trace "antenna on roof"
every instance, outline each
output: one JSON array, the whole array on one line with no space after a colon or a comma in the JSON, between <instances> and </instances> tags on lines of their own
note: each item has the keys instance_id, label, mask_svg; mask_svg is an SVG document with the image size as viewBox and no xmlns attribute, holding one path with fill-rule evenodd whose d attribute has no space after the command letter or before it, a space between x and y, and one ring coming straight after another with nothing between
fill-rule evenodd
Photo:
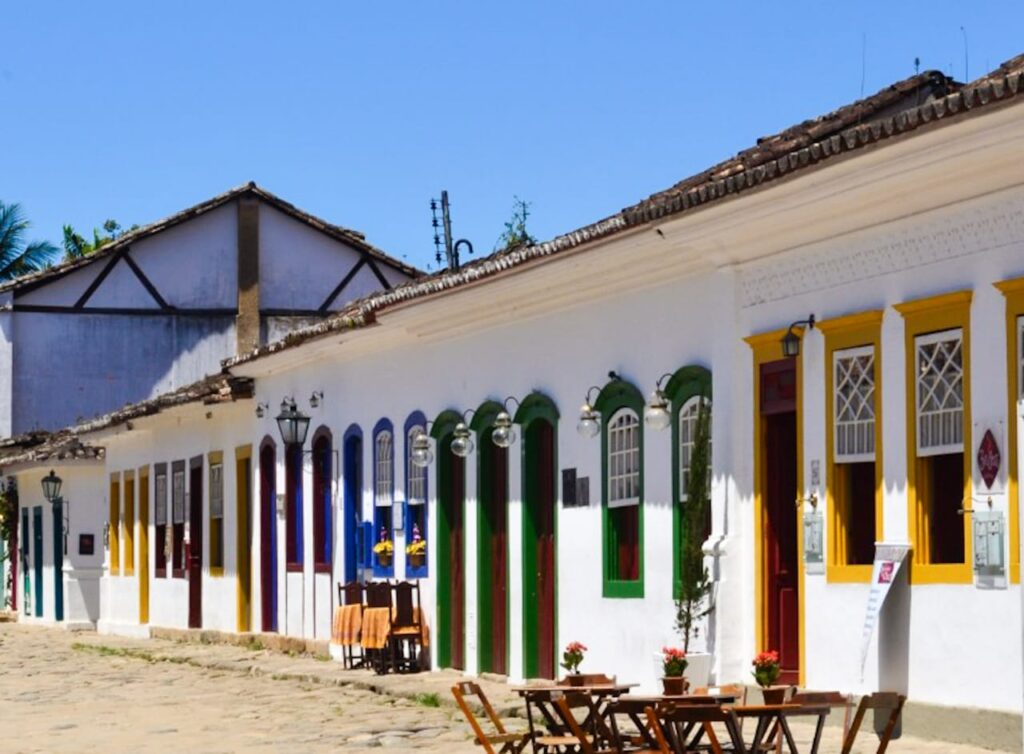
<instances>
[{"instance_id":1,"label":"antenna on roof","mask_svg":"<svg viewBox=\"0 0 1024 754\"><path fill-rule=\"evenodd\" d=\"M965 27L961 25L960 29L962 33L964 48L964 62L965 66L964 83L968 83L969 79L968 40L967 33Z\"/></svg>"},{"instance_id":2,"label":"antenna on roof","mask_svg":"<svg viewBox=\"0 0 1024 754\"><path fill-rule=\"evenodd\" d=\"M862 72L860 88L860 98L863 100L864 94L866 71L866 32L862 32Z\"/></svg>"},{"instance_id":3,"label":"antenna on roof","mask_svg":"<svg viewBox=\"0 0 1024 754\"><path fill-rule=\"evenodd\" d=\"M438 264L442 262L441 249L441 241L439 233L439 227L443 229L445 257L449 271L456 271L460 268L459 248L464 245L468 248L468 254L473 255L473 248L471 242L466 239L460 239L453 242L451 226L450 207L447 190L442 190L440 201L431 198L430 206L432 213L432 226L434 230L435 258ZM437 214L438 204L440 204L442 218L439 224Z\"/></svg>"},{"instance_id":4,"label":"antenna on roof","mask_svg":"<svg viewBox=\"0 0 1024 754\"><path fill-rule=\"evenodd\" d=\"M920 58L915 56L914 61L915 71L915 75L918 75L920 71Z\"/></svg>"}]
</instances>

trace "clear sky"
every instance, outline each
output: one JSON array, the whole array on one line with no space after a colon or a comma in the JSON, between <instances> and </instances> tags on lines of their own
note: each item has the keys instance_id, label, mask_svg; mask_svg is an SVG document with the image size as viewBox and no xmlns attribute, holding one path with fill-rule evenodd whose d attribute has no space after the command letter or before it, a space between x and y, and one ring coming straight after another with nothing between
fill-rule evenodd
<instances>
[{"instance_id":1,"label":"clear sky","mask_svg":"<svg viewBox=\"0 0 1024 754\"><path fill-rule=\"evenodd\" d=\"M1024 50L1023 0L810 2L568 1L386 2L163 2L31 2L4 3L0 52L0 201L22 203L38 236L59 243L63 222L87 232L110 216L126 224L151 222L249 180L330 221L363 231L372 243L421 267L433 262L429 200L446 188L451 195L455 236L470 238L479 254L492 250L517 195L531 202L530 232L542 240L603 217L751 145L755 139L855 99L914 73L914 60L964 79L964 27L971 79Z\"/></svg>"}]
</instances>

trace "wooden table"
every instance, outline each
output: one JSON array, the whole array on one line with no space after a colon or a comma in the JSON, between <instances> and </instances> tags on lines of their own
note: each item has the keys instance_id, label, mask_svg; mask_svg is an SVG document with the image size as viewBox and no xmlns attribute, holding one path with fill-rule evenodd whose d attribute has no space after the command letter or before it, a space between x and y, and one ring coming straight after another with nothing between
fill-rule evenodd
<instances>
[{"instance_id":1,"label":"wooden table","mask_svg":"<svg viewBox=\"0 0 1024 754\"><path fill-rule=\"evenodd\" d=\"M644 711L646 707L656 708L663 704L694 705L704 704L721 705L729 705L736 702L737 696L732 694L682 695L678 696L670 695L630 695L627 699L628 705L619 712L630 720L646 747L654 750L658 749L658 743L648 725Z\"/></svg>"},{"instance_id":2,"label":"wooden table","mask_svg":"<svg viewBox=\"0 0 1024 754\"><path fill-rule=\"evenodd\" d=\"M765 744L776 738L776 751L781 751L783 740L792 754L798 754L798 750L787 722L787 718L795 716L816 716L818 720L816 735L811 747L810 754L817 754L820 743L820 732L825 718L831 711L831 707L827 705L780 704L776 705L737 706L730 708L739 719L753 718L757 720L754 737L751 743L751 750L758 751Z\"/></svg>"},{"instance_id":3,"label":"wooden table","mask_svg":"<svg viewBox=\"0 0 1024 754\"><path fill-rule=\"evenodd\" d=\"M582 694L589 697L593 700L586 717L581 723L581 728L590 732L595 738L595 742L600 742L609 736L601 734L609 729L606 723L609 707L612 701L627 693L639 684L622 684L617 683L580 686L557 684L538 686L517 686L510 689L526 700L527 716L531 731L533 735L533 709L539 712L549 733L554 736L565 736L568 731L555 712L551 709L549 700L541 698L536 692L570 694Z\"/></svg>"}]
</instances>

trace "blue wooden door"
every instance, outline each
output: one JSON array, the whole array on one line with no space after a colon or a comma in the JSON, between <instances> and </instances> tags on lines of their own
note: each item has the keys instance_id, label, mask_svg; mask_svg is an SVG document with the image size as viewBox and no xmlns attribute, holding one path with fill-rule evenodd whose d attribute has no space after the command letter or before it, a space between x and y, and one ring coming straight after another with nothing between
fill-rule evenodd
<instances>
[{"instance_id":1,"label":"blue wooden door","mask_svg":"<svg viewBox=\"0 0 1024 754\"><path fill-rule=\"evenodd\" d=\"M43 614L43 538L42 523L43 515L41 506L35 506L33 510L33 553L34 575L34 615L41 618Z\"/></svg>"},{"instance_id":2,"label":"blue wooden door","mask_svg":"<svg viewBox=\"0 0 1024 754\"><path fill-rule=\"evenodd\" d=\"M361 538L358 534L361 522L362 484L362 436L357 427L347 431L344 443L344 577L347 583L358 579L360 561L358 544Z\"/></svg>"},{"instance_id":3,"label":"blue wooden door","mask_svg":"<svg viewBox=\"0 0 1024 754\"><path fill-rule=\"evenodd\" d=\"M63 502L58 502L53 505L53 546L55 609L55 620L64 621L63 584L63 565L64 543L63 520Z\"/></svg>"}]
</instances>

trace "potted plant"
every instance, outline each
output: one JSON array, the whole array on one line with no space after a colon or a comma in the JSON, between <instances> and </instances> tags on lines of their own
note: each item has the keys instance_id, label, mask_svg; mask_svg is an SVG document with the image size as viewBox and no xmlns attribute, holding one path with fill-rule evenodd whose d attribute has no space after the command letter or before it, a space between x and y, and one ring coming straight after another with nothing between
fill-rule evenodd
<instances>
[{"instance_id":1,"label":"potted plant","mask_svg":"<svg viewBox=\"0 0 1024 754\"><path fill-rule=\"evenodd\" d=\"M710 402L702 397L699 404L690 459L687 499L682 508L680 540L680 593L676 603L675 627L683 641L682 649L690 670L689 679L694 686L707 686L710 674L711 654L690 652L690 641L699 635L702 620L713 611L713 585L704 563L703 545L706 522L710 507L710 425L711 415Z\"/></svg>"},{"instance_id":2,"label":"potted plant","mask_svg":"<svg viewBox=\"0 0 1024 754\"><path fill-rule=\"evenodd\" d=\"M587 647L578 641L572 641L565 648L561 665L569 674L566 679L568 685L573 686L583 685L584 678L579 673L579 667L584 658Z\"/></svg>"},{"instance_id":3,"label":"potted plant","mask_svg":"<svg viewBox=\"0 0 1024 754\"><path fill-rule=\"evenodd\" d=\"M664 695L669 696L681 696L685 694L689 683L684 676L688 664L685 651L679 648L663 647L662 652L662 659L663 675L662 679Z\"/></svg>"},{"instance_id":4,"label":"potted plant","mask_svg":"<svg viewBox=\"0 0 1024 754\"><path fill-rule=\"evenodd\" d=\"M774 685L779 678L780 672L779 655L777 651L772 650L758 653L752 661L753 669L752 675L757 683L761 688L766 704L781 704L785 701L785 697L788 686L778 686Z\"/></svg>"},{"instance_id":5,"label":"potted plant","mask_svg":"<svg viewBox=\"0 0 1024 754\"><path fill-rule=\"evenodd\" d=\"M421 568L424 564L427 544L426 540L422 538L418 524L413 523L412 536L410 543L406 547L406 553L409 558L409 563L412 568Z\"/></svg>"},{"instance_id":6,"label":"potted plant","mask_svg":"<svg viewBox=\"0 0 1024 754\"><path fill-rule=\"evenodd\" d=\"M394 547L385 527L381 526L379 542L374 545L373 550L380 566L385 567L390 565Z\"/></svg>"}]
</instances>

